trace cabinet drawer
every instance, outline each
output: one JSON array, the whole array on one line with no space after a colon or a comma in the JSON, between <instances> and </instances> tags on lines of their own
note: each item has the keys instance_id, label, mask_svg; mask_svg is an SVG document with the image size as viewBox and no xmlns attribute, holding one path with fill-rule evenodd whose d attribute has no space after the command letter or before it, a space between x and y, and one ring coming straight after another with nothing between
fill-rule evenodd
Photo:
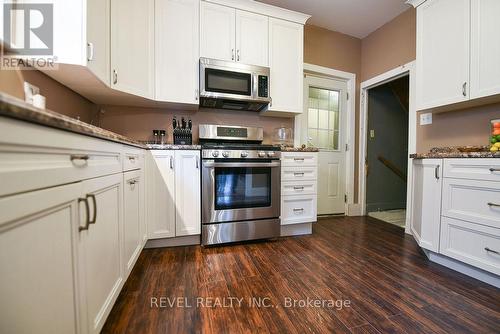
<instances>
[{"instance_id":1,"label":"cabinet drawer","mask_svg":"<svg viewBox=\"0 0 500 334\"><path fill-rule=\"evenodd\" d=\"M451 218L443 217L441 228L441 232L440 253L471 265L477 267L500 276L500 254L494 252L500 252L500 229L493 228L475 224Z\"/></svg>"},{"instance_id":2,"label":"cabinet drawer","mask_svg":"<svg viewBox=\"0 0 500 334\"><path fill-rule=\"evenodd\" d=\"M0 147L0 177L2 180L2 187L0 187L0 196L44 188L60 185L96 177L118 173L122 172L122 164L120 152L120 146L118 146L116 152L82 151L77 151L58 149L48 149L25 147L21 148L17 147Z\"/></svg>"},{"instance_id":3,"label":"cabinet drawer","mask_svg":"<svg viewBox=\"0 0 500 334\"><path fill-rule=\"evenodd\" d=\"M281 176L282 181L292 181L313 180L317 179L317 167L282 167L282 171Z\"/></svg>"},{"instance_id":4,"label":"cabinet drawer","mask_svg":"<svg viewBox=\"0 0 500 334\"><path fill-rule=\"evenodd\" d=\"M444 178L455 178L479 180L498 181L500 182L500 159L493 158L491 159L477 159L472 158L468 159L444 159Z\"/></svg>"},{"instance_id":5,"label":"cabinet drawer","mask_svg":"<svg viewBox=\"0 0 500 334\"><path fill-rule=\"evenodd\" d=\"M125 151L123 155L123 171L129 171L143 168L144 161L143 156L140 151L138 152Z\"/></svg>"},{"instance_id":6,"label":"cabinet drawer","mask_svg":"<svg viewBox=\"0 0 500 334\"><path fill-rule=\"evenodd\" d=\"M475 223L486 225L500 229L500 183L487 181L481 181L461 179L444 179L443 188L442 215L453 218L466 220Z\"/></svg>"},{"instance_id":7,"label":"cabinet drawer","mask_svg":"<svg viewBox=\"0 0 500 334\"><path fill-rule=\"evenodd\" d=\"M299 223L314 222L317 220L317 200L315 195L310 196L286 196L282 197L281 220L281 224L283 225Z\"/></svg>"},{"instance_id":8,"label":"cabinet drawer","mask_svg":"<svg viewBox=\"0 0 500 334\"><path fill-rule=\"evenodd\" d=\"M281 160L282 162L282 166L288 166L292 167L303 166L317 166L317 153L292 152L282 152Z\"/></svg>"},{"instance_id":9,"label":"cabinet drawer","mask_svg":"<svg viewBox=\"0 0 500 334\"><path fill-rule=\"evenodd\" d=\"M297 182L290 181L282 182L281 193L282 196L293 195L313 195L317 193L317 181L295 181Z\"/></svg>"}]
</instances>

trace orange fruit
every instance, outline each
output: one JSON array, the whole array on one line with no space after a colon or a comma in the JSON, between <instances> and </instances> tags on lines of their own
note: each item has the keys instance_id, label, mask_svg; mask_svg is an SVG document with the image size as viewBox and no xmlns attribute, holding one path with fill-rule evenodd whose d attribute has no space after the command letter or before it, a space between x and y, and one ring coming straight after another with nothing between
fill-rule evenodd
<instances>
[{"instance_id":1,"label":"orange fruit","mask_svg":"<svg viewBox=\"0 0 500 334\"><path fill-rule=\"evenodd\" d=\"M493 133L493 135L500 135L500 128L494 128Z\"/></svg>"},{"instance_id":2,"label":"orange fruit","mask_svg":"<svg viewBox=\"0 0 500 334\"><path fill-rule=\"evenodd\" d=\"M500 128L500 122L497 122L493 123L493 128L498 129Z\"/></svg>"}]
</instances>

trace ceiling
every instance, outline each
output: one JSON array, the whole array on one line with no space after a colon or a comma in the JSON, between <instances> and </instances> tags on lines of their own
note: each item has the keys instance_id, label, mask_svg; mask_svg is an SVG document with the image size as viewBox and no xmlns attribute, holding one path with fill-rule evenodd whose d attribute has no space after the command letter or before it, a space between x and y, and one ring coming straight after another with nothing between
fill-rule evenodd
<instances>
[{"instance_id":1,"label":"ceiling","mask_svg":"<svg viewBox=\"0 0 500 334\"><path fill-rule=\"evenodd\" d=\"M411 6L405 4L405 0L257 0L261 2L292 10L308 14L312 16L307 23L356 37L362 39L409 8Z\"/></svg>"}]
</instances>

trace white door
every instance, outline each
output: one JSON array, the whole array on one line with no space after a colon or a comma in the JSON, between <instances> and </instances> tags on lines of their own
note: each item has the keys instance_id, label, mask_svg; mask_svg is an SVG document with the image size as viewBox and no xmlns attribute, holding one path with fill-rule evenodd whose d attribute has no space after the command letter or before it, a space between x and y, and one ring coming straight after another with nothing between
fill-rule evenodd
<instances>
[{"instance_id":1,"label":"white door","mask_svg":"<svg viewBox=\"0 0 500 334\"><path fill-rule=\"evenodd\" d=\"M269 18L269 54L270 78L270 96L272 100L270 107L270 111L275 111L293 113L302 113L303 107L303 25L274 18Z\"/></svg>"},{"instance_id":2,"label":"white door","mask_svg":"<svg viewBox=\"0 0 500 334\"><path fill-rule=\"evenodd\" d=\"M231 61L235 61L236 57L235 36L235 9L228 7L201 1L201 20L200 29L201 33L200 40L200 56L203 57Z\"/></svg>"},{"instance_id":3,"label":"white door","mask_svg":"<svg viewBox=\"0 0 500 334\"><path fill-rule=\"evenodd\" d=\"M438 253L439 245L440 226L441 216L442 173L442 159L422 159L413 161L413 197L412 222L411 231L419 245L424 248Z\"/></svg>"},{"instance_id":4,"label":"white door","mask_svg":"<svg viewBox=\"0 0 500 334\"><path fill-rule=\"evenodd\" d=\"M156 28L155 32L156 72L156 100L178 103L198 104L199 74L199 12L200 0L156 0L155 5L155 22Z\"/></svg>"},{"instance_id":5,"label":"white door","mask_svg":"<svg viewBox=\"0 0 500 334\"><path fill-rule=\"evenodd\" d=\"M0 333L73 333L80 332L77 328L77 304L75 290L74 266L75 242L78 226L78 204L77 199L80 193L81 182L4 198L0 200L0 328Z\"/></svg>"},{"instance_id":6,"label":"white door","mask_svg":"<svg viewBox=\"0 0 500 334\"><path fill-rule=\"evenodd\" d=\"M123 280L120 256L121 242L121 231L120 233L123 189L122 190L123 178L122 174L107 176L88 180L83 182L83 192L90 202L90 216L91 223L88 229L79 233L79 251L81 256L79 268L82 268L80 279L82 285L81 296L86 299L86 320L89 333L99 333L119 293Z\"/></svg>"},{"instance_id":7,"label":"white door","mask_svg":"<svg viewBox=\"0 0 500 334\"><path fill-rule=\"evenodd\" d=\"M249 64L261 66L269 66L269 45L268 41L269 29L269 20L268 16L237 10L236 13L236 60L245 64Z\"/></svg>"},{"instance_id":8,"label":"white door","mask_svg":"<svg viewBox=\"0 0 500 334\"><path fill-rule=\"evenodd\" d=\"M201 233L201 192L200 183L201 185L200 172L201 165L200 158L200 151L188 150L179 150L175 152L175 198L176 216L175 220L176 228L176 236L196 235Z\"/></svg>"},{"instance_id":9,"label":"white door","mask_svg":"<svg viewBox=\"0 0 500 334\"><path fill-rule=\"evenodd\" d=\"M102 81L107 85L109 85L110 75L110 0L87 0L87 13L86 17L87 37L87 65L92 72Z\"/></svg>"},{"instance_id":10,"label":"white door","mask_svg":"<svg viewBox=\"0 0 500 334\"><path fill-rule=\"evenodd\" d=\"M134 264L139 255L142 248L142 227L144 218L143 201L143 179L141 170L137 170L124 173L123 194L123 205L124 209L123 226L123 257L125 272L127 274L131 271Z\"/></svg>"},{"instance_id":11,"label":"white door","mask_svg":"<svg viewBox=\"0 0 500 334\"><path fill-rule=\"evenodd\" d=\"M471 5L471 98L478 98L500 93L500 65L499 61L500 57L500 1L496 0L472 0Z\"/></svg>"},{"instance_id":12,"label":"white door","mask_svg":"<svg viewBox=\"0 0 500 334\"><path fill-rule=\"evenodd\" d=\"M111 0L111 85L114 89L128 93L148 98L154 98L154 0L145 0L141 1L131 0Z\"/></svg>"},{"instance_id":13,"label":"white door","mask_svg":"<svg viewBox=\"0 0 500 334\"><path fill-rule=\"evenodd\" d=\"M470 47L469 43L470 27L470 0L428 0L417 8L417 35L416 80L417 110L420 110L469 100L469 53Z\"/></svg>"},{"instance_id":14,"label":"white door","mask_svg":"<svg viewBox=\"0 0 500 334\"><path fill-rule=\"evenodd\" d=\"M152 151L152 155L147 153L146 158L146 194L148 235L149 239L167 238L175 236L175 191L174 150L162 150L160 151Z\"/></svg>"},{"instance_id":15,"label":"white door","mask_svg":"<svg viewBox=\"0 0 500 334\"><path fill-rule=\"evenodd\" d=\"M302 144L319 148L318 159L318 215L345 213L346 180L345 165L345 134L347 118L346 112L347 100L347 86L346 82L330 79L306 76L304 87L304 114L300 116L301 127L299 136Z\"/></svg>"}]
</instances>

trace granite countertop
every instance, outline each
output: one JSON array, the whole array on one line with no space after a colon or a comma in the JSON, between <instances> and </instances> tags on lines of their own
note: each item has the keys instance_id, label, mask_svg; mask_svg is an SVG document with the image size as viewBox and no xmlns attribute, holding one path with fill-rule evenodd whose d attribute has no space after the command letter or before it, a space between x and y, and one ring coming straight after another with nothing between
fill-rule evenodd
<instances>
[{"instance_id":1,"label":"granite countertop","mask_svg":"<svg viewBox=\"0 0 500 334\"><path fill-rule=\"evenodd\" d=\"M201 150L201 145L186 145L166 144L156 144L146 143L145 145L147 149L152 150Z\"/></svg>"},{"instance_id":2,"label":"granite countertop","mask_svg":"<svg viewBox=\"0 0 500 334\"><path fill-rule=\"evenodd\" d=\"M490 152L488 146L480 146L482 147L477 147L477 151L471 152L462 152L458 149L463 147L446 147L434 148L426 153L422 153L410 154L410 158L415 159L429 159L434 158L438 159L447 158L500 158L500 151Z\"/></svg>"},{"instance_id":3,"label":"granite countertop","mask_svg":"<svg viewBox=\"0 0 500 334\"><path fill-rule=\"evenodd\" d=\"M280 146L282 152L319 152L319 150L318 148L310 147L296 147Z\"/></svg>"},{"instance_id":4,"label":"granite countertop","mask_svg":"<svg viewBox=\"0 0 500 334\"><path fill-rule=\"evenodd\" d=\"M140 148L147 148L144 144L129 138L101 128L58 113L50 110L36 108L22 100L0 92L0 116L4 116L42 125L72 132L102 139L133 146Z\"/></svg>"}]
</instances>

